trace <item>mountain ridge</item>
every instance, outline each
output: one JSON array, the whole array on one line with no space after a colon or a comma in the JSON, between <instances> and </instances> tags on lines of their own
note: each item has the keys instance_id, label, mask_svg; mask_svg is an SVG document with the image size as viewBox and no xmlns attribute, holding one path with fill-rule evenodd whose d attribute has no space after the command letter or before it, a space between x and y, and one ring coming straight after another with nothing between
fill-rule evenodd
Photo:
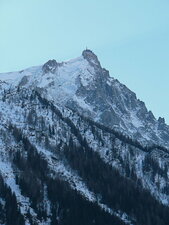
<instances>
[{"instance_id":1,"label":"mountain ridge","mask_svg":"<svg viewBox=\"0 0 169 225\"><path fill-rule=\"evenodd\" d=\"M137 99L135 94L115 79L110 77L108 71L102 68L97 56L90 50L85 50L80 57L66 62L59 63L53 59L38 67L34 67L18 72L0 75L0 131L0 224L11 225L32 225L36 224L69 225L121 225L125 224L136 225L168 225L169 205L169 160L168 143L161 134L168 133L168 128L163 119L156 120L152 113L148 112L144 103ZM155 126L160 129L157 133L153 130Z\"/></svg>"},{"instance_id":2,"label":"mountain ridge","mask_svg":"<svg viewBox=\"0 0 169 225\"><path fill-rule=\"evenodd\" d=\"M45 94L50 100L55 101L56 104L62 104L73 109L77 109L81 113L109 127L112 127L139 140L142 144L146 141L167 147L169 146L169 127L163 118L159 117L157 121L152 112L147 110L145 103L136 98L136 94L130 90L123 84L120 83L117 79L110 77L109 73L106 69L102 68L97 56L90 50L83 50L82 56L66 62L57 63L56 60L50 60L42 66L29 68L18 73L14 73L0 74L0 80L3 82L10 82L12 87L16 85L28 88L37 88Z\"/></svg>"}]
</instances>

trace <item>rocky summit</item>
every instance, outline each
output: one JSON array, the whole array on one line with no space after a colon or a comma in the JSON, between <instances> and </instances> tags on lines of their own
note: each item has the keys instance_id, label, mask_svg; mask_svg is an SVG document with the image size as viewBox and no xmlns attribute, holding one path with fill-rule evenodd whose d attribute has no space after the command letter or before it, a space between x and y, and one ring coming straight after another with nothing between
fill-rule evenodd
<instances>
[{"instance_id":1,"label":"rocky summit","mask_svg":"<svg viewBox=\"0 0 169 225\"><path fill-rule=\"evenodd\" d=\"M151 111L147 110L145 103L139 100L133 92L110 75L108 70L102 68L97 56L90 50L85 49L80 57L60 63L55 60L50 60L42 66L33 67L17 72L0 74L0 224L15 225L29 224L76 225L114 225L118 224L153 225L167 225L169 220L169 127L163 118L156 119Z\"/></svg>"}]
</instances>

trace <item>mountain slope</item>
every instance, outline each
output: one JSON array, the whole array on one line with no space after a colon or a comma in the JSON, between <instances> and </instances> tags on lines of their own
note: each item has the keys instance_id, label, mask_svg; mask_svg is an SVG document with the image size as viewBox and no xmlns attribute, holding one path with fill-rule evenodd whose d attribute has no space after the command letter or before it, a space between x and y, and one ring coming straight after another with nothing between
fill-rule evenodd
<instances>
[{"instance_id":1,"label":"mountain slope","mask_svg":"<svg viewBox=\"0 0 169 225\"><path fill-rule=\"evenodd\" d=\"M79 58L63 63L58 63L53 59L42 66L30 68L19 72L4 74L0 74L0 89L1 93L0 106L0 171L1 175L0 184L1 193L0 198L0 208L2 212L0 216L1 224L11 224L11 221L16 221L15 224L59 224L73 225L80 224L101 224L145 224L162 225L168 223L169 201L169 184L168 180L169 174L168 129L169 129L162 119L156 120L150 111L149 113L144 104L136 98L135 94L113 78L109 77L108 71L102 68L96 56L89 50L85 50ZM19 205L11 208L9 202L13 198L13 205ZM18 220L12 219L8 218L18 218Z\"/></svg>"},{"instance_id":2,"label":"mountain slope","mask_svg":"<svg viewBox=\"0 0 169 225\"><path fill-rule=\"evenodd\" d=\"M32 68L18 72L5 74L0 74L1 80L3 82L7 82L10 87L16 86L34 89L38 89L40 93L49 100L54 102L56 104L64 105L88 117L109 127L120 131L127 135L132 137L138 140L144 144L145 142L154 143L167 147L169 144L169 126L165 124L163 117L156 120L151 111L147 111L145 104L141 101L137 99L135 94L117 80L109 76L109 72L101 67L96 55L91 50L85 50L80 57L70 61L61 63L57 63L55 60L51 60L42 66Z\"/></svg>"}]
</instances>

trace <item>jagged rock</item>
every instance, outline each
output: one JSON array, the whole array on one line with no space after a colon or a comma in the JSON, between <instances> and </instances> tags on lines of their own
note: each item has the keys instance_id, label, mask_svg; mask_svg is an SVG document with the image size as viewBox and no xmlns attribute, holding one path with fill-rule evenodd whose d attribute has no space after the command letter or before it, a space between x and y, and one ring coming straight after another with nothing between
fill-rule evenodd
<instances>
[{"instance_id":1,"label":"jagged rock","mask_svg":"<svg viewBox=\"0 0 169 225\"><path fill-rule=\"evenodd\" d=\"M57 63L56 60L50 60L41 67L36 67L25 70L21 73L16 74L18 77L17 81L14 81L15 86L19 85L15 82L21 82L20 84L24 84L23 87L33 89L40 88L46 98L52 100L56 104L60 104L70 108L73 110L88 116L93 120L101 123L110 128L114 128L133 138L137 138L142 144L151 143L155 143L164 146L169 146L169 126L159 120L156 120L152 112L147 110L144 102L140 101L134 93L116 79L112 78L107 70L101 67L100 63L96 55L89 49L83 51L82 56L64 63ZM9 77L14 77L11 73L2 75L4 76L3 82L14 82ZM29 82L22 83L26 78L22 78L29 75Z\"/></svg>"},{"instance_id":2,"label":"jagged rock","mask_svg":"<svg viewBox=\"0 0 169 225\"><path fill-rule=\"evenodd\" d=\"M90 63L90 65L96 68L100 67L98 68L102 67L101 66L97 56L91 51L91 50L87 49L83 51L82 54L82 55L84 58L85 59Z\"/></svg>"},{"instance_id":3,"label":"jagged rock","mask_svg":"<svg viewBox=\"0 0 169 225\"><path fill-rule=\"evenodd\" d=\"M42 69L44 73L50 73L48 72L55 73L56 70L58 66L58 62L57 64L56 60L52 59L54 60L49 60L48 62L43 65Z\"/></svg>"},{"instance_id":4,"label":"jagged rock","mask_svg":"<svg viewBox=\"0 0 169 225\"><path fill-rule=\"evenodd\" d=\"M162 117L156 120L152 112L147 110L144 102L138 100L135 94L117 80L110 77L109 72L101 67L97 57L91 50L85 50L80 57L65 63L58 63L52 59L42 66L30 68L17 73L0 74L0 177L0 224L11 224L15 221L14 225L25 224L64 224L79 225L79 214L82 224L109 225L116 224L120 225L131 224L167 225L169 212L169 128ZM8 216L10 221L4 221Z\"/></svg>"},{"instance_id":5,"label":"jagged rock","mask_svg":"<svg viewBox=\"0 0 169 225\"><path fill-rule=\"evenodd\" d=\"M160 118L159 116L158 121L160 124L165 124L165 119L161 117Z\"/></svg>"},{"instance_id":6,"label":"jagged rock","mask_svg":"<svg viewBox=\"0 0 169 225\"><path fill-rule=\"evenodd\" d=\"M23 86L27 84L29 80L28 76L24 76L21 80L19 84L19 86ZM23 72L23 71L22 70L22 72Z\"/></svg>"}]
</instances>

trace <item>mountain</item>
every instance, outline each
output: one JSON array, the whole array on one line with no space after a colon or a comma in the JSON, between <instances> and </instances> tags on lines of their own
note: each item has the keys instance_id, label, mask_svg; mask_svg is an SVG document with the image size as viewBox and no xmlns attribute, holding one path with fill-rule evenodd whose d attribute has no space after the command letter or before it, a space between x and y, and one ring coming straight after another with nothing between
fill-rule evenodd
<instances>
[{"instance_id":1,"label":"mountain","mask_svg":"<svg viewBox=\"0 0 169 225\"><path fill-rule=\"evenodd\" d=\"M167 225L169 220L169 149L169 127L163 118L156 119L151 111L148 111L144 103L138 99L135 94L117 80L111 77L106 69L102 68L97 56L90 50L85 50L80 57L69 61L60 63L55 60L49 60L45 65L30 68L17 72L0 74L0 224L18 225L22 224L95 225L137 224L142 225Z\"/></svg>"}]
</instances>

